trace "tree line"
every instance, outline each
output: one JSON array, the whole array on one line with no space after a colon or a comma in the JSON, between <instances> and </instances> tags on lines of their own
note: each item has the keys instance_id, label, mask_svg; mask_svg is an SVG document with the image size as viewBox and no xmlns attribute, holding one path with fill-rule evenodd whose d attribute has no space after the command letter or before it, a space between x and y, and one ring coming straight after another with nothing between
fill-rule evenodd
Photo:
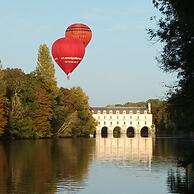
<instances>
[{"instance_id":1,"label":"tree line","mask_svg":"<svg viewBox=\"0 0 194 194\"><path fill-rule=\"evenodd\" d=\"M161 68L164 72L173 73L177 76L177 81L171 86L169 86L169 90L167 94L167 104L166 111L170 120L169 127L178 130L193 131L194 127L194 62L194 24L193 20L194 14L194 0L153 0L154 7L155 7L159 10L161 14L161 18L151 17L157 24L157 29L149 29L148 32L150 36L151 40L158 41L163 44L163 48L160 55L157 58Z\"/></svg>"},{"instance_id":2,"label":"tree line","mask_svg":"<svg viewBox=\"0 0 194 194\"><path fill-rule=\"evenodd\" d=\"M54 65L51 58L49 49L46 44L44 44L39 46L36 70L28 74L24 73L21 69L15 68L11 69L9 68L3 69L2 64L0 68L0 138L48 138L56 136L71 137L84 136L88 136L94 132L96 123L92 116L92 111L88 102L88 98L81 87L74 87L70 89L62 88L64 87L58 88L55 75Z\"/></svg>"}]
</instances>

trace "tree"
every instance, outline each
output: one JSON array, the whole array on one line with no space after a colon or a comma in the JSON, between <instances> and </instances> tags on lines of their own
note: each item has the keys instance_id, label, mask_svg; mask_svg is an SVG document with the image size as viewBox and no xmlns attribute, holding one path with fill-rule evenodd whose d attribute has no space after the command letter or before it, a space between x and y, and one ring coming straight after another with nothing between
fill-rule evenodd
<instances>
[{"instance_id":1,"label":"tree","mask_svg":"<svg viewBox=\"0 0 194 194\"><path fill-rule=\"evenodd\" d=\"M7 134L12 138L40 138L49 137L52 135L51 122L53 117L52 102L49 95L49 92L45 89L44 82L43 82L35 77L34 74L24 74L21 70L17 69L7 69L3 72L5 72L5 78L7 82L7 97L9 106L8 109L9 117L7 125Z\"/></svg>"},{"instance_id":2,"label":"tree","mask_svg":"<svg viewBox=\"0 0 194 194\"><path fill-rule=\"evenodd\" d=\"M88 98L84 92L83 92L82 88L78 87L74 87L70 89L75 100L75 105L79 120L72 130L72 133L78 135L83 136L87 136L94 133L96 126L96 122L94 118L92 116L92 111L90 107L88 102Z\"/></svg>"},{"instance_id":3,"label":"tree","mask_svg":"<svg viewBox=\"0 0 194 194\"><path fill-rule=\"evenodd\" d=\"M68 122L65 120L70 120L72 119L68 119L71 114L71 113L75 111L76 110L72 108L72 105L74 105L74 100L71 94L70 95L70 90L62 88L60 88L59 93L59 94L56 99L56 103L54 107L54 116L52 120L52 126L54 135L58 135L64 132L63 126L67 127L66 123Z\"/></svg>"},{"instance_id":4,"label":"tree","mask_svg":"<svg viewBox=\"0 0 194 194\"><path fill-rule=\"evenodd\" d=\"M21 101L21 95L20 97L21 88L23 88L23 83L25 74L19 69L12 69L8 68L4 70L4 78L7 84L6 94L8 107L7 109L8 115L8 120L6 134L12 137L18 135L18 130L20 129L21 125L22 118L25 117L24 114L24 109L23 105Z\"/></svg>"},{"instance_id":5,"label":"tree","mask_svg":"<svg viewBox=\"0 0 194 194\"><path fill-rule=\"evenodd\" d=\"M34 113L34 117L35 131L36 137L40 138L47 137L51 137L52 134L51 121L53 117L53 113L51 100L50 100L48 95L46 92L43 88L36 88L35 93L36 100L37 104L37 107Z\"/></svg>"},{"instance_id":6,"label":"tree","mask_svg":"<svg viewBox=\"0 0 194 194\"><path fill-rule=\"evenodd\" d=\"M49 49L46 44L41 44L38 51L38 57L37 61L36 74L39 79L43 80L43 81L46 85L47 90L54 96L52 97L56 97L58 94L57 81L56 83L55 72L54 65L51 58Z\"/></svg>"},{"instance_id":7,"label":"tree","mask_svg":"<svg viewBox=\"0 0 194 194\"><path fill-rule=\"evenodd\" d=\"M169 91L167 96L168 98L168 108L169 116L171 120L174 124L174 128L185 130L185 129L190 130L194 127L194 121L193 117L194 113L194 51L194 25L193 21L194 13L194 4L193 0L153 0L154 6L162 13L163 17L158 20L158 30L149 29L149 32L151 39L155 39L165 44L164 45L161 56L157 58L158 62L161 64L161 68L166 72L176 72L178 80L177 84L172 87Z\"/></svg>"},{"instance_id":8,"label":"tree","mask_svg":"<svg viewBox=\"0 0 194 194\"><path fill-rule=\"evenodd\" d=\"M93 134L95 130L96 126L96 123L92 115L92 111L90 107L88 102L88 98L80 87L74 87L70 89L71 90L61 88L61 91L63 95L63 101L66 108L67 108L68 114L64 122L58 131L58 135L65 136L76 136L74 137L83 136L89 136L89 134Z\"/></svg>"},{"instance_id":9,"label":"tree","mask_svg":"<svg viewBox=\"0 0 194 194\"><path fill-rule=\"evenodd\" d=\"M6 90L6 82L4 78L5 74L5 73L2 68L1 63L0 64L0 137L3 133L4 134L8 118L7 111L7 107Z\"/></svg>"}]
</instances>

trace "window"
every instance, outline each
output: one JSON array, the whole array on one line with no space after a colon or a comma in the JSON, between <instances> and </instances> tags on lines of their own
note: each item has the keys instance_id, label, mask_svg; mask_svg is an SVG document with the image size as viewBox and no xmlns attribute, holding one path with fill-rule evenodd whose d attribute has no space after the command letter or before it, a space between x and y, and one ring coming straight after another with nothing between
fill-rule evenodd
<instances>
[{"instance_id":1,"label":"window","mask_svg":"<svg viewBox=\"0 0 194 194\"><path fill-rule=\"evenodd\" d=\"M106 125L106 121L104 121L104 125Z\"/></svg>"},{"instance_id":2,"label":"window","mask_svg":"<svg viewBox=\"0 0 194 194\"><path fill-rule=\"evenodd\" d=\"M110 119L112 119L112 116L110 116Z\"/></svg>"},{"instance_id":3,"label":"window","mask_svg":"<svg viewBox=\"0 0 194 194\"><path fill-rule=\"evenodd\" d=\"M139 126L139 122L138 120L138 124Z\"/></svg>"},{"instance_id":4,"label":"window","mask_svg":"<svg viewBox=\"0 0 194 194\"><path fill-rule=\"evenodd\" d=\"M141 113L139 112L141 111L137 110L137 114Z\"/></svg>"},{"instance_id":5,"label":"window","mask_svg":"<svg viewBox=\"0 0 194 194\"><path fill-rule=\"evenodd\" d=\"M147 111L145 109L144 114L147 114Z\"/></svg>"},{"instance_id":6,"label":"window","mask_svg":"<svg viewBox=\"0 0 194 194\"><path fill-rule=\"evenodd\" d=\"M147 122L145 120L145 125L147 125Z\"/></svg>"},{"instance_id":7,"label":"window","mask_svg":"<svg viewBox=\"0 0 194 194\"><path fill-rule=\"evenodd\" d=\"M113 113L112 109L110 112L109 110L109 114L112 114Z\"/></svg>"},{"instance_id":8,"label":"window","mask_svg":"<svg viewBox=\"0 0 194 194\"><path fill-rule=\"evenodd\" d=\"M132 116L130 116L130 119L132 119Z\"/></svg>"},{"instance_id":9,"label":"window","mask_svg":"<svg viewBox=\"0 0 194 194\"><path fill-rule=\"evenodd\" d=\"M96 112L99 114L102 112L99 110Z\"/></svg>"},{"instance_id":10,"label":"window","mask_svg":"<svg viewBox=\"0 0 194 194\"><path fill-rule=\"evenodd\" d=\"M132 121L130 121L130 125L132 125Z\"/></svg>"},{"instance_id":11,"label":"window","mask_svg":"<svg viewBox=\"0 0 194 194\"><path fill-rule=\"evenodd\" d=\"M146 115L145 118L146 120Z\"/></svg>"},{"instance_id":12,"label":"window","mask_svg":"<svg viewBox=\"0 0 194 194\"><path fill-rule=\"evenodd\" d=\"M98 125L100 125L100 122L98 122Z\"/></svg>"},{"instance_id":13,"label":"window","mask_svg":"<svg viewBox=\"0 0 194 194\"><path fill-rule=\"evenodd\" d=\"M134 111L130 110L130 114L133 114L133 112Z\"/></svg>"},{"instance_id":14,"label":"window","mask_svg":"<svg viewBox=\"0 0 194 194\"><path fill-rule=\"evenodd\" d=\"M116 114L119 114L119 111L117 109Z\"/></svg>"},{"instance_id":15,"label":"window","mask_svg":"<svg viewBox=\"0 0 194 194\"><path fill-rule=\"evenodd\" d=\"M106 119L106 116L104 116L104 119Z\"/></svg>"},{"instance_id":16,"label":"window","mask_svg":"<svg viewBox=\"0 0 194 194\"><path fill-rule=\"evenodd\" d=\"M119 121L117 121L117 125L119 125Z\"/></svg>"},{"instance_id":17,"label":"window","mask_svg":"<svg viewBox=\"0 0 194 194\"><path fill-rule=\"evenodd\" d=\"M112 125L112 122L110 122L110 125Z\"/></svg>"},{"instance_id":18,"label":"window","mask_svg":"<svg viewBox=\"0 0 194 194\"><path fill-rule=\"evenodd\" d=\"M106 114L106 111L104 109L103 114Z\"/></svg>"},{"instance_id":19,"label":"window","mask_svg":"<svg viewBox=\"0 0 194 194\"><path fill-rule=\"evenodd\" d=\"M123 116L123 119L125 119L125 116Z\"/></svg>"},{"instance_id":20,"label":"window","mask_svg":"<svg viewBox=\"0 0 194 194\"><path fill-rule=\"evenodd\" d=\"M137 119L139 119L139 116L137 116Z\"/></svg>"},{"instance_id":21,"label":"window","mask_svg":"<svg viewBox=\"0 0 194 194\"><path fill-rule=\"evenodd\" d=\"M124 126L126 123L127 122L124 122Z\"/></svg>"},{"instance_id":22,"label":"window","mask_svg":"<svg viewBox=\"0 0 194 194\"><path fill-rule=\"evenodd\" d=\"M123 114L126 114L126 111L123 111Z\"/></svg>"},{"instance_id":23,"label":"window","mask_svg":"<svg viewBox=\"0 0 194 194\"><path fill-rule=\"evenodd\" d=\"M100 119L100 116L98 116L98 119Z\"/></svg>"},{"instance_id":24,"label":"window","mask_svg":"<svg viewBox=\"0 0 194 194\"><path fill-rule=\"evenodd\" d=\"M119 119L119 116L117 116L117 119Z\"/></svg>"}]
</instances>

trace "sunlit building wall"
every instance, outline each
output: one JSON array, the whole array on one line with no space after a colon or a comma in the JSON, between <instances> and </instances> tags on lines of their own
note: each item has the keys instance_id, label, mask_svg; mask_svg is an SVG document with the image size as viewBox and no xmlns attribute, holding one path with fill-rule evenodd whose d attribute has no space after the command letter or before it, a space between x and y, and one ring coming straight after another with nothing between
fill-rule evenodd
<instances>
[{"instance_id":1,"label":"sunlit building wall","mask_svg":"<svg viewBox=\"0 0 194 194\"><path fill-rule=\"evenodd\" d=\"M147 107L149 108L143 107L119 107L115 106L105 107L93 107L93 116L96 120L98 125L97 124L96 133L100 134L103 127L107 127L108 131L108 133L113 133L114 128L116 127L120 127L121 131L121 133L126 133L128 128L131 127L134 129L135 134L141 133L140 132L143 127L147 127L150 133L154 134L155 130L152 119L151 106L150 102Z\"/></svg>"}]
</instances>

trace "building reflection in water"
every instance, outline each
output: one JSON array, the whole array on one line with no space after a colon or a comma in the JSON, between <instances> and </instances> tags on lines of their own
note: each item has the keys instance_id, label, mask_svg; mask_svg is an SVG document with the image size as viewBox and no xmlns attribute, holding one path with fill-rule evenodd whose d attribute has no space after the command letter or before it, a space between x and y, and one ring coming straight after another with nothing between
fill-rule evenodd
<instances>
[{"instance_id":1,"label":"building reflection in water","mask_svg":"<svg viewBox=\"0 0 194 194\"><path fill-rule=\"evenodd\" d=\"M97 136L96 139L96 160L109 160L135 162L144 163L149 167L151 167L152 154L153 150L153 139L152 137L148 137L144 138L139 135L134 136L136 137L129 138L125 136L121 136L121 138L107 137L109 138L101 138L101 136Z\"/></svg>"}]
</instances>

